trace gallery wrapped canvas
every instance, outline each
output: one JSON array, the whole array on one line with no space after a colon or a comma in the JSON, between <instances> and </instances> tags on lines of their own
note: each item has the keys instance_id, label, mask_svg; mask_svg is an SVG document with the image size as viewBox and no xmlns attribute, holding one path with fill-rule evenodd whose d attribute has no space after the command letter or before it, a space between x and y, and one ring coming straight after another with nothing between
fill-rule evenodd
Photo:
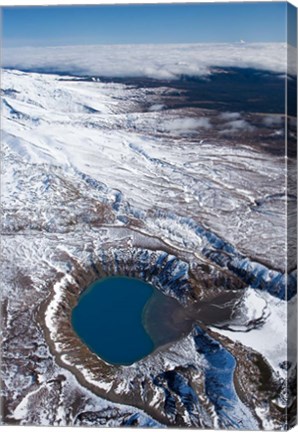
<instances>
[{"instance_id":1,"label":"gallery wrapped canvas","mask_svg":"<svg viewBox=\"0 0 298 432\"><path fill-rule=\"evenodd\" d=\"M45 426L174 427L206 429L285 430L296 425L297 307L296 273L297 209L296 157L297 151L297 9L288 2L256 2L252 3L188 3L2 7L1 134L2 169L1 174L2 229L1 348L1 416L3 425Z\"/></svg>"}]
</instances>

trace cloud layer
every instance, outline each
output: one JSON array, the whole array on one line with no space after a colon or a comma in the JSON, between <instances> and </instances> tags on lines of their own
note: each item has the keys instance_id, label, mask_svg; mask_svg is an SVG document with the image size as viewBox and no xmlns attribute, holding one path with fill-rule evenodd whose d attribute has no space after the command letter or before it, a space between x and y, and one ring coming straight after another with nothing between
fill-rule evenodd
<instances>
[{"instance_id":1,"label":"cloud layer","mask_svg":"<svg viewBox=\"0 0 298 432\"><path fill-rule=\"evenodd\" d=\"M282 74L286 72L287 46L282 43L274 43L244 44L237 43L233 44L195 44L163 45L106 45L49 47L3 48L2 66L18 69L34 70L96 76L115 77L147 77L161 79L174 79L182 75L201 76L210 74L213 67L248 67L277 72Z\"/></svg>"}]
</instances>

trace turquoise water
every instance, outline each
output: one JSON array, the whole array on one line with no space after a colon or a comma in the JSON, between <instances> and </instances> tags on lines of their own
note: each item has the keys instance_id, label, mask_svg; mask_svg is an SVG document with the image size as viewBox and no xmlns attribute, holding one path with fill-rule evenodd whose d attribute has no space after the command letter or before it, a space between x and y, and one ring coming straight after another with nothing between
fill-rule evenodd
<instances>
[{"instance_id":1,"label":"turquoise water","mask_svg":"<svg viewBox=\"0 0 298 432\"><path fill-rule=\"evenodd\" d=\"M109 363L114 364L128 365L148 355L158 347L179 338L191 329L191 323L185 316L184 310L178 301L163 294L151 285L138 279L123 277L109 277L93 283L81 296L76 306L72 312L72 324L75 331L82 341L94 352L100 357Z\"/></svg>"}]
</instances>

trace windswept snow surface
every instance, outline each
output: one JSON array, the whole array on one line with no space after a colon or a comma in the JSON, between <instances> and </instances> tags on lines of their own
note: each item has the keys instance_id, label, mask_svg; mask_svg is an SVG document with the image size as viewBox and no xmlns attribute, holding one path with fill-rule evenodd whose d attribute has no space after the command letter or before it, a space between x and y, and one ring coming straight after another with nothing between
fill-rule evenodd
<instances>
[{"instance_id":1,"label":"windswept snow surface","mask_svg":"<svg viewBox=\"0 0 298 432\"><path fill-rule=\"evenodd\" d=\"M245 136L239 139L240 132L233 137L234 120L222 118L222 114L202 109L198 114L193 110L173 109L163 112L143 112L141 107L149 92L146 88L137 89L118 84L106 84L95 82L77 82L70 79L61 81L56 75L29 74L13 71L4 71L2 80L3 92L3 151L7 149L9 161L18 160L38 168L44 164L65 170L66 175L80 180L89 177L94 181L108 186L140 211L155 208L193 217L222 236L246 255L259 258L271 267L284 269L285 234L285 205L282 197L285 191L285 177L284 157L276 157L245 144ZM3 167L11 172L3 176L3 204L11 205L11 195L21 202L24 194L33 193L34 183L25 191L16 185L18 164L9 163ZM154 98L158 98L170 90L157 87ZM228 137L220 138L222 129L232 131ZM221 128L216 135L214 125L221 119ZM251 133L250 140L254 138L254 132L244 128L243 134ZM44 194L40 193L40 199L49 202ZM34 200L35 210L38 210L39 201ZM270 205L275 207L270 214Z\"/></svg>"}]
</instances>

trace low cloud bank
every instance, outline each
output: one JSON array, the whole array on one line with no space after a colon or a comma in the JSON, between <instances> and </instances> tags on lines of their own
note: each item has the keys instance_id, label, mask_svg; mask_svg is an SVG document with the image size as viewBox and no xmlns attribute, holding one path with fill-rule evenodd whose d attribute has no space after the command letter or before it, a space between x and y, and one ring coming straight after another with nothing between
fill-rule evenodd
<instances>
[{"instance_id":1,"label":"low cloud bank","mask_svg":"<svg viewBox=\"0 0 298 432\"><path fill-rule=\"evenodd\" d=\"M241 132L241 131L246 132L250 132L254 130L254 126L253 126L245 120L238 118L240 119L230 121L224 124L223 128L220 132L220 134L225 135L235 134Z\"/></svg>"},{"instance_id":2,"label":"low cloud bank","mask_svg":"<svg viewBox=\"0 0 298 432\"><path fill-rule=\"evenodd\" d=\"M263 120L264 125L268 127L282 126L284 124L284 120L282 116L277 115L273 116L273 115L271 116L265 116Z\"/></svg>"},{"instance_id":3,"label":"low cloud bank","mask_svg":"<svg viewBox=\"0 0 298 432\"><path fill-rule=\"evenodd\" d=\"M241 116L241 114L237 112L224 112L219 115L219 117L220 119L229 121L234 120L236 120L240 118Z\"/></svg>"},{"instance_id":4,"label":"low cloud bank","mask_svg":"<svg viewBox=\"0 0 298 432\"><path fill-rule=\"evenodd\" d=\"M182 75L195 76L205 76L212 73L212 67L247 67L276 72L282 74L286 73L286 64L287 46L282 43L266 43L242 44L237 43L233 44L190 44L168 45L114 45L41 47L3 48L2 66L16 69L80 75L111 77L147 77L159 79L173 79L178 78ZM295 68L289 67L288 73L295 73Z\"/></svg>"},{"instance_id":5,"label":"low cloud bank","mask_svg":"<svg viewBox=\"0 0 298 432\"><path fill-rule=\"evenodd\" d=\"M169 132L186 133L194 131L201 128L206 129L212 128L211 127L210 120L207 118L189 118L185 117L187 118L182 118L169 120L163 123L163 129Z\"/></svg>"}]
</instances>

